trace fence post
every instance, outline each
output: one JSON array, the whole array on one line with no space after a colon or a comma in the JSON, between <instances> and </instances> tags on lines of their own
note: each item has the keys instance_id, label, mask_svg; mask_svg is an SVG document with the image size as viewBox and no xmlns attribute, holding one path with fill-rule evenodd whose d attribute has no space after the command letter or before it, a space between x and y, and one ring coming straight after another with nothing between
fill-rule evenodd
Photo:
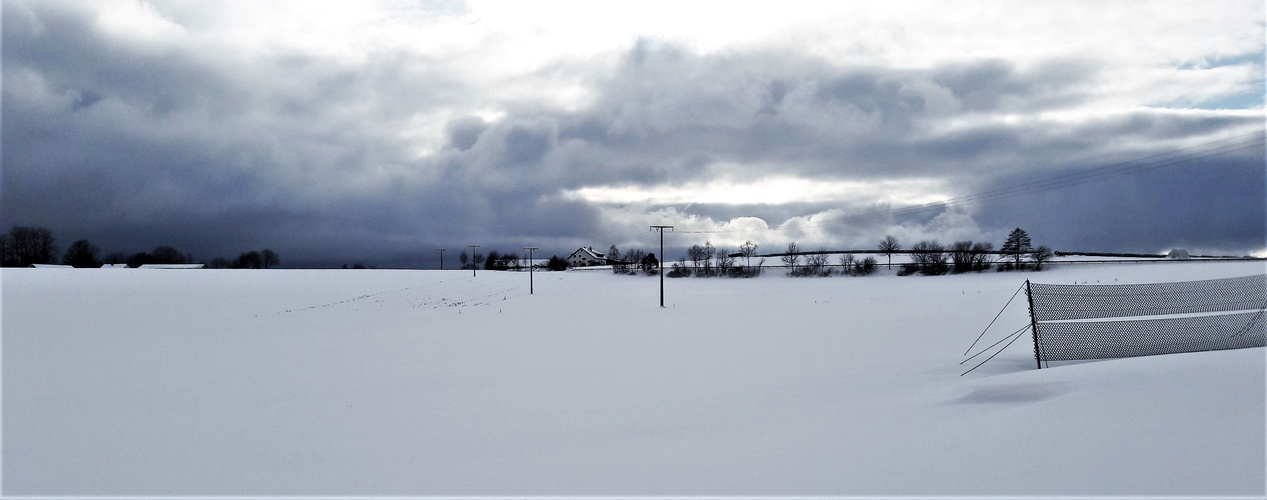
<instances>
[{"instance_id":1,"label":"fence post","mask_svg":"<svg viewBox=\"0 0 1267 500\"><path fill-rule=\"evenodd\" d=\"M1042 364L1041 353L1038 339L1039 333L1038 333L1036 320L1034 314L1034 302L1030 282L1027 278L1026 283L1026 290L1028 299L1029 311L1031 318L1031 330L1033 338L1035 356L1038 369L1042 369Z\"/></svg>"}]
</instances>

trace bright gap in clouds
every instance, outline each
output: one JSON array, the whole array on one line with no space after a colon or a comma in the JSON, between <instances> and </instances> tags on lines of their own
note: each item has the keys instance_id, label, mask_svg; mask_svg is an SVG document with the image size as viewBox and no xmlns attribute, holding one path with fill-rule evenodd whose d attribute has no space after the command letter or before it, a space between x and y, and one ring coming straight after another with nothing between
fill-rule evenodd
<instances>
[{"instance_id":1,"label":"bright gap in clouds","mask_svg":"<svg viewBox=\"0 0 1267 500\"><path fill-rule=\"evenodd\" d=\"M879 203L898 205L917 205L935 202L952 197L943 188L943 182L932 179L917 179L862 181L819 180L790 177L774 177L751 181L718 180L706 182L695 182L674 186L602 186L586 187L565 192L566 197L595 203L668 205L679 204L729 204L736 205L759 204L774 205L792 203L845 203L853 205L867 205Z\"/></svg>"}]
</instances>

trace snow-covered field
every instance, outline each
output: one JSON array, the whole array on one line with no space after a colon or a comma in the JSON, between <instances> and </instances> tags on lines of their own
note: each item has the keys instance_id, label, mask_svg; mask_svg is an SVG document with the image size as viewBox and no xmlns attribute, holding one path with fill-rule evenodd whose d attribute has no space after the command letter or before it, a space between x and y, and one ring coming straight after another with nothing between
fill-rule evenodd
<instances>
[{"instance_id":1,"label":"snow-covered field","mask_svg":"<svg viewBox=\"0 0 1267 500\"><path fill-rule=\"evenodd\" d=\"M443 271L141 270L4 269L3 273L3 495L27 495L1170 495L1265 495L1264 348L1063 364L1036 371L1028 336L975 372L961 378L963 353L1023 281L1114 283L1190 280L1262 274L1262 261L1053 266L1041 273L986 273L936 277L879 275L865 277L666 280L666 309L658 308L658 279L597 272L538 273L530 296L527 273ZM1020 295L983 340L987 345L1029 321Z\"/></svg>"}]
</instances>

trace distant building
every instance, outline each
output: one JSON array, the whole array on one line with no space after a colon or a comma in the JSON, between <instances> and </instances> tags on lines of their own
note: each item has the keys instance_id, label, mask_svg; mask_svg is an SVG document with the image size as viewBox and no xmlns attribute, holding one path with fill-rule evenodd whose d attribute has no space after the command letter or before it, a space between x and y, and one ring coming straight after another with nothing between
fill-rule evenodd
<instances>
[{"instance_id":1,"label":"distant building","mask_svg":"<svg viewBox=\"0 0 1267 500\"><path fill-rule=\"evenodd\" d=\"M1173 259L1180 259L1182 260L1191 258L1189 252L1183 249L1176 248L1169 252L1166 258Z\"/></svg>"},{"instance_id":2,"label":"distant building","mask_svg":"<svg viewBox=\"0 0 1267 500\"><path fill-rule=\"evenodd\" d=\"M204 264L198 263L200 264L145 264L140 266L141 269L200 269L204 267Z\"/></svg>"},{"instance_id":3,"label":"distant building","mask_svg":"<svg viewBox=\"0 0 1267 500\"><path fill-rule=\"evenodd\" d=\"M567 259L568 262L571 267L581 267L605 265L610 265L609 260L602 254L596 251L591 247L582 247L571 254Z\"/></svg>"}]
</instances>

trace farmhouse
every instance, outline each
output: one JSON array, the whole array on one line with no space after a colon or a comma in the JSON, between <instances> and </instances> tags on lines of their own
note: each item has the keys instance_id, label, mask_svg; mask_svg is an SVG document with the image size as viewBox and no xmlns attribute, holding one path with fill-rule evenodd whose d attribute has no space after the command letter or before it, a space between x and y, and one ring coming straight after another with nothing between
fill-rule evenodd
<instances>
[{"instance_id":1,"label":"farmhouse","mask_svg":"<svg viewBox=\"0 0 1267 500\"><path fill-rule=\"evenodd\" d=\"M582 267L604 265L610 264L609 260L602 254L594 250L592 247L581 247L570 255L567 260L571 267Z\"/></svg>"}]
</instances>

